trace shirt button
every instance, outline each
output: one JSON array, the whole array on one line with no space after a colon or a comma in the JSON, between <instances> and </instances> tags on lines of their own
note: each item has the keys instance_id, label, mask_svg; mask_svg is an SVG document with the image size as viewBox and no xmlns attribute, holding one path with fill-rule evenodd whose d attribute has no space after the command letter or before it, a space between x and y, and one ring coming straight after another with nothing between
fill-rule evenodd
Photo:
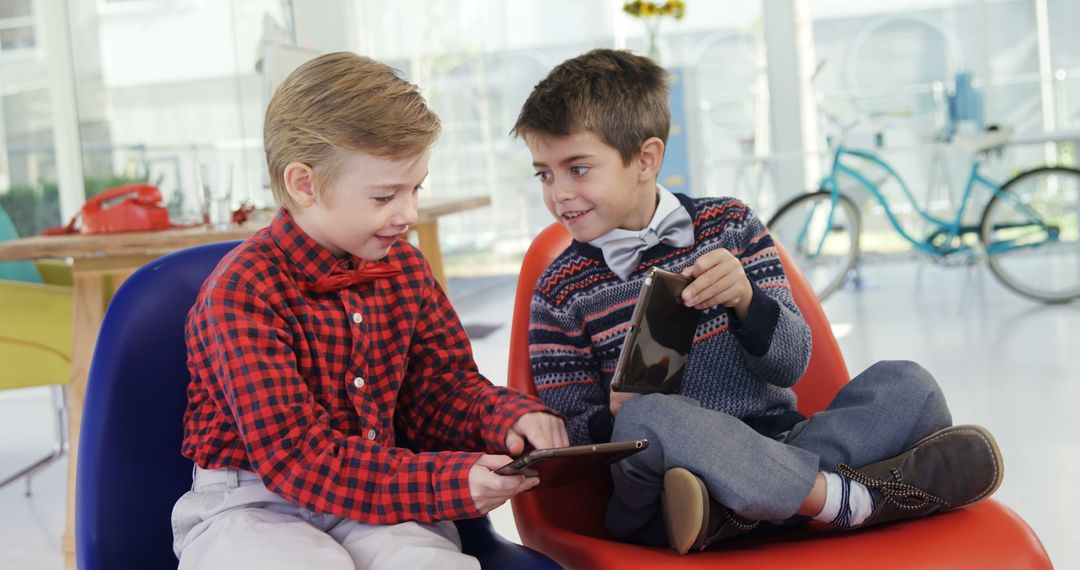
<instances>
[{"instance_id":1,"label":"shirt button","mask_svg":"<svg viewBox=\"0 0 1080 570\"><path fill-rule=\"evenodd\" d=\"M361 377L356 377L353 382L355 387L359 389L363 388L364 384L364 379Z\"/></svg>"},{"instance_id":2,"label":"shirt button","mask_svg":"<svg viewBox=\"0 0 1080 570\"><path fill-rule=\"evenodd\" d=\"M367 437L369 440L373 440L377 437L377 433L375 429L370 429L367 433Z\"/></svg>"},{"instance_id":3,"label":"shirt button","mask_svg":"<svg viewBox=\"0 0 1080 570\"><path fill-rule=\"evenodd\" d=\"M358 312L357 313L353 313L352 318L353 322L357 324L363 323L362 322L363 318L361 314Z\"/></svg>"}]
</instances>

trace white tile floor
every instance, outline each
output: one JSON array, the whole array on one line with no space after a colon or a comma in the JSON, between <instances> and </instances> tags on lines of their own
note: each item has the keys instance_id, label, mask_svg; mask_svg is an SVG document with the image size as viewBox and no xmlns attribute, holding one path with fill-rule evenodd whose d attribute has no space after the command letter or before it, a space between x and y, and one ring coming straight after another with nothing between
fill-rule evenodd
<instances>
[{"instance_id":1,"label":"white tile floor","mask_svg":"<svg viewBox=\"0 0 1080 570\"><path fill-rule=\"evenodd\" d=\"M864 289L840 291L824 305L837 331L850 370L855 373L878 359L905 358L920 362L934 374L944 388L957 423L981 423L995 432L1006 461L1006 480L996 496L1019 513L1039 535L1056 566L1066 568L1080 567L1080 492L1073 487L1080 478L1080 442L1069 435L1077 429L1071 421L1080 405L1080 360L1074 335L1080 333L1080 303L1050 307L1024 300L1001 288L984 268L943 269L924 262L879 262L863 269ZM59 546L63 523L66 466L60 463L44 471L34 482L35 495L27 500L19 484L0 490L0 569L62 569ZM480 369L496 383L505 383L509 320L513 299L514 277L452 281L451 288L463 322L469 325L504 325L473 343ZM29 389L20 393L0 394L0 473L7 473L50 444L49 393ZM497 529L506 537L518 538L508 505L491 514Z\"/></svg>"}]
</instances>

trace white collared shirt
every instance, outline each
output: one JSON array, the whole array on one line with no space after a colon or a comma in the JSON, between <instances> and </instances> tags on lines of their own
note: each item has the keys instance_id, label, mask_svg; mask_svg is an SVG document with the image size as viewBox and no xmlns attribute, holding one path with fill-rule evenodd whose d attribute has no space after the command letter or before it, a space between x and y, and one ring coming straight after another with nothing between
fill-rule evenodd
<instances>
[{"instance_id":1,"label":"white collared shirt","mask_svg":"<svg viewBox=\"0 0 1080 570\"><path fill-rule=\"evenodd\" d=\"M648 225L641 230L637 231L616 228L588 243L601 249L604 244L615 240L630 237L638 237L649 243L657 243L656 231L661 221L665 219L671 212L683 206L677 197L671 192L657 183L657 191L659 199L654 215ZM650 234L654 239L649 239Z\"/></svg>"}]
</instances>

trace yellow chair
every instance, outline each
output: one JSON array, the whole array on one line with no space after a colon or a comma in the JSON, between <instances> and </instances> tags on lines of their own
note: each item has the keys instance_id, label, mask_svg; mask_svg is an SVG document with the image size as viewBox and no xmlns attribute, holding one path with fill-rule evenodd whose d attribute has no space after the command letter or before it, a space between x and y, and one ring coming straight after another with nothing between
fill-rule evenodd
<instances>
[{"instance_id":1,"label":"yellow chair","mask_svg":"<svg viewBox=\"0 0 1080 570\"><path fill-rule=\"evenodd\" d=\"M21 478L26 477L26 495L31 495L31 478L36 472L65 455L68 448L66 399L64 387L70 376L72 333L72 277L69 265L57 262L26 263L6 262L0 265L0 367L0 390L48 386L52 388L56 419L57 437L52 450L45 456L13 474L0 479L1 488ZM10 217L0 208L0 241L15 237ZM0 429L16 430L16 426L4 426L0 419Z\"/></svg>"}]
</instances>

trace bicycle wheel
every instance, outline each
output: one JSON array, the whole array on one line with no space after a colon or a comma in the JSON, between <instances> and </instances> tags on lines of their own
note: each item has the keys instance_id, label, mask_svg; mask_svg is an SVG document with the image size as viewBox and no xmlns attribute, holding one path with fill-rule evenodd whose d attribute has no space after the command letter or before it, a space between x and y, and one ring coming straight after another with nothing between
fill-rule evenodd
<instances>
[{"instance_id":1,"label":"bicycle wheel","mask_svg":"<svg viewBox=\"0 0 1080 570\"><path fill-rule=\"evenodd\" d=\"M994 275L1005 285L1021 295L1048 303L1066 302L1080 297L1080 244L1078 222L1080 218L1080 170L1061 167L1046 167L1024 172L1006 182L989 202L984 210L980 226L980 237L987 253L988 264Z\"/></svg>"},{"instance_id":2,"label":"bicycle wheel","mask_svg":"<svg viewBox=\"0 0 1080 570\"><path fill-rule=\"evenodd\" d=\"M835 202L830 191L820 190L816 192L799 196L783 205L767 224L769 230L776 239L784 245L820 300L824 300L843 284L845 278L854 266L859 254L858 239L860 232L860 221L858 211L852 200L841 194Z\"/></svg>"}]
</instances>

